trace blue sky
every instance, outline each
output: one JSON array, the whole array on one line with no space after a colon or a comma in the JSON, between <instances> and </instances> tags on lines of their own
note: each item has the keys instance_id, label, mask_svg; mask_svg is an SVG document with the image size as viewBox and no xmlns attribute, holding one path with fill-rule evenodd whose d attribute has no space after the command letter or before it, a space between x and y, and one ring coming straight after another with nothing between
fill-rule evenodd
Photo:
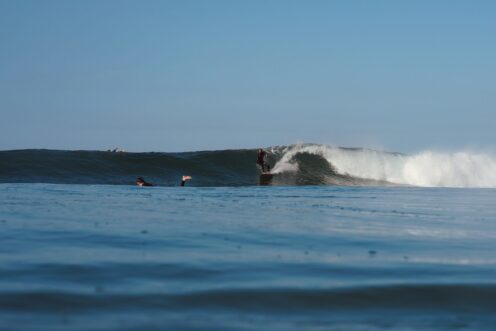
<instances>
[{"instance_id":1,"label":"blue sky","mask_svg":"<svg viewBox=\"0 0 496 331\"><path fill-rule=\"evenodd\" d=\"M131 151L177 151L285 145L303 141L345 146L361 146L408 152L429 148L454 149L470 147L493 147L496 127L496 2L486 1L148 1L0 1L0 149L37 148L77 149L106 149L118 146Z\"/></svg>"}]
</instances>

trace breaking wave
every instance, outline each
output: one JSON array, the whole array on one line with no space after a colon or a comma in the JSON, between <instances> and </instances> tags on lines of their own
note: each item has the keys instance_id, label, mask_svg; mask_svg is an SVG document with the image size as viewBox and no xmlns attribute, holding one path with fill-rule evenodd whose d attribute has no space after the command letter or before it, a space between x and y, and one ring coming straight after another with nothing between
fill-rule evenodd
<instances>
[{"instance_id":1,"label":"breaking wave","mask_svg":"<svg viewBox=\"0 0 496 331\"><path fill-rule=\"evenodd\" d=\"M322 181L332 184L336 182L336 178L345 178L349 182L354 182L361 184L367 180L383 183L431 187L496 187L496 159L487 154L466 152L444 153L426 151L411 155L407 155L399 153L393 153L364 149L330 147L325 145L296 145L285 149L281 157L272 170L276 173L298 172L302 171L302 164L296 160L304 155L320 158L326 163L328 174L334 174L322 177Z\"/></svg>"},{"instance_id":2,"label":"breaking wave","mask_svg":"<svg viewBox=\"0 0 496 331\"><path fill-rule=\"evenodd\" d=\"M159 185L168 186L177 185L182 175L190 175L194 179L188 184L194 186L246 186L259 184L259 170L255 164L257 150L253 149L174 153L117 153L98 151L20 150L0 151L0 183L28 182L90 184L110 184L133 185L136 177L143 176L147 180ZM272 171L274 175L271 181L263 184L282 185L406 185L434 187L496 187L496 158L488 154L467 152L445 153L426 151L411 155L358 148L345 148L314 144L300 144L289 146L268 148L268 161L273 167Z\"/></svg>"}]
</instances>

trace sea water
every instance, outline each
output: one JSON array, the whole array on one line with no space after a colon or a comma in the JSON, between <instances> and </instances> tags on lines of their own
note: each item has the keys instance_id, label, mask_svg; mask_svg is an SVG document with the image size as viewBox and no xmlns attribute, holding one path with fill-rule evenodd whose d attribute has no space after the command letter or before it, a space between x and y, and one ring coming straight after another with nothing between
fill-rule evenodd
<instances>
[{"instance_id":1,"label":"sea water","mask_svg":"<svg viewBox=\"0 0 496 331\"><path fill-rule=\"evenodd\" d=\"M495 330L496 323L496 190L399 187L280 186L260 187L151 187L51 184L0 184L0 330L433 330Z\"/></svg>"}]
</instances>

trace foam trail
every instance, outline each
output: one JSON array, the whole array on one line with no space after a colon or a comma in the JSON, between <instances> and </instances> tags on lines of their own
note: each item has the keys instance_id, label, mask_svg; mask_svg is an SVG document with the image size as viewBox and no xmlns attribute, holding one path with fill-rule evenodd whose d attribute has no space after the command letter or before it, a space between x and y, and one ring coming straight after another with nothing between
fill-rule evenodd
<instances>
[{"instance_id":1,"label":"foam trail","mask_svg":"<svg viewBox=\"0 0 496 331\"><path fill-rule=\"evenodd\" d=\"M360 178L409 185L431 187L483 187L492 188L496 187L496 159L488 154L466 152L444 153L425 151L412 155L407 155L396 153L390 153L365 149L350 149L334 147L323 145L296 145L285 149L281 158L275 165L273 171L279 173L298 170L298 165L293 158L300 153L305 153L317 155L325 159L335 170L339 174Z\"/></svg>"},{"instance_id":2,"label":"foam trail","mask_svg":"<svg viewBox=\"0 0 496 331\"><path fill-rule=\"evenodd\" d=\"M485 154L478 154L463 152L459 152L451 154L445 153L436 153L428 151L408 157L403 170L405 181L409 184L423 186L442 186L465 187L496 187L496 160Z\"/></svg>"},{"instance_id":3,"label":"foam trail","mask_svg":"<svg viewBox=\"0 0 496 331\"><path fill-rule=\"evenodd\" d=\"M274 174L278 174L288 172L296 172L299 168L297 163L292 162L293 157L297 154L300 149L301 151L301 145L297 145L293 147L287 147L282 150L282 156L280 160L275 164L271 172ZM280 152L276 150L271 150L271 153L275 154Z\"/></svg>"}]
</instances>

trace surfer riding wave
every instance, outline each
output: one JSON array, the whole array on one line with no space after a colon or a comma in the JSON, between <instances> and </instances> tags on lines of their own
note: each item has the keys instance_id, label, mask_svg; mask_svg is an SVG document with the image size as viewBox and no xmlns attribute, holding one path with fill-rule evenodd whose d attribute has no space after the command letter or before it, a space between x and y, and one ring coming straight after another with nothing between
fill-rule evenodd
<instances>
[{"instance_id":1,"label":"surfer riding wave","mask_svg":"<svg viewBox=\"0 0 496 331\"><path fill-rule=\"evenodd\" d=\"M263 149L259 149L257 155L257 159L256 164L261 168L262 172L262 173L269 172L270 172L270 166L267 162L267 151L266 153Z\"/></svg>"}]
</instances>

